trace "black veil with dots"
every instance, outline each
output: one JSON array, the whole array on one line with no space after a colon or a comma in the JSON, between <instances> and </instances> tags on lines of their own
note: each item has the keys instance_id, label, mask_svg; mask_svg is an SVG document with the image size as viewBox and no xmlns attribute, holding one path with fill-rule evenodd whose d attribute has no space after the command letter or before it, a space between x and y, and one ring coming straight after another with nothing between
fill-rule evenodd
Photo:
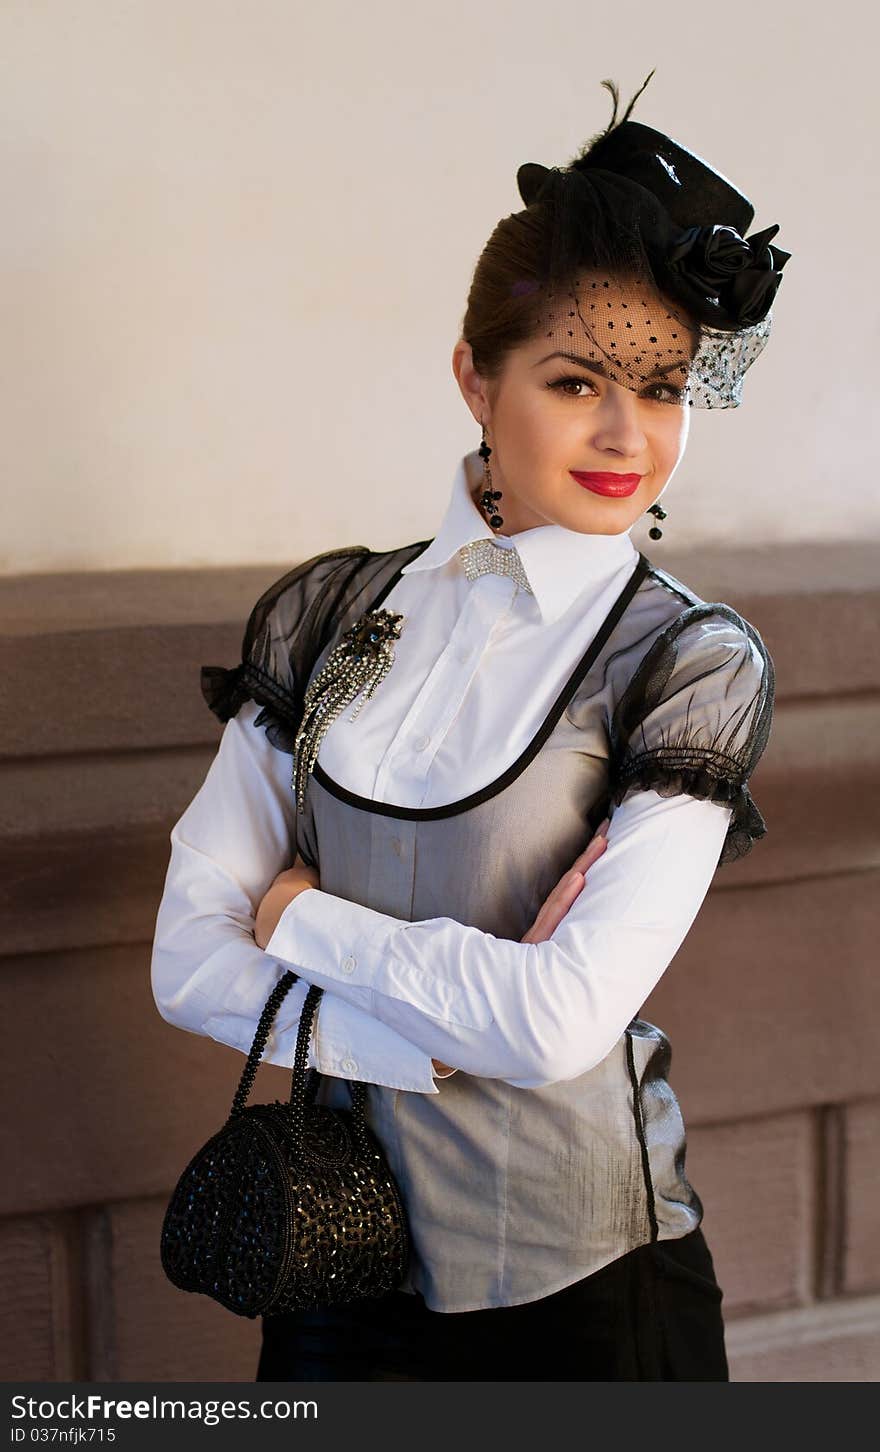
<instances>
[{"instance_id":1,"label":"black veil with dots","mask_svg":"<svg viewBox=\"0 0 880 1452\"><path fill-rule=\"evenodd\" d=\"M542 259L543 283L530 286L534 311L529 323L536 336L546 337L550 349L587 357L595 368L620 385L641 392L648 389L658 400L707 408L736 406L741 402L743 375L767 342L771 324L770 312L755 325L736 329L713 327L675 296L665 284L660 260L668 250L676 230L659 201L627 178L597 167L545 170L538 200L549 212L546 251Z\"/></svg>"},{"instance_id":2,"label":"black veil with dots","mask_svg":"<svg viewBox=\"0 0 880 1452\"><path fill-rule=\"evenodd\" d=\"M614 99L611 120L564 169L527 162L517 169L517 185L526 206L541 205L548 225L543 232L546 250L537 276L515 281L513 295L535 295L534 329L574 349L577 339L608 377L629 388L651 387L656 395L706 408L737 406L741 401L743 376L765 345L771 328L771 305L790 254L770 244L779 226L745 237L755 216L751 202L728 178L666 133L630 119L633 108L654 75L652 70L618 119L620 89L612 79L601 82ZM614 290L618 306L609 308L602 292Z\"/></svg>"}]
</instances>

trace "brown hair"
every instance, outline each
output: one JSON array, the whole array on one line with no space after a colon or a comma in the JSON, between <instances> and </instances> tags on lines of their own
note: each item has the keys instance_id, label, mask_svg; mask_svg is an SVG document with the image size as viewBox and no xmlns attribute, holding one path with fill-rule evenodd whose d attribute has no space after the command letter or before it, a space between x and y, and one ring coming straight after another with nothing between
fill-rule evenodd
<instances>
[{"instance_id":1,"label":"brown hair","mask_svg":"<svg viewBox=\"0 0 880 1452\"><path fill-rule=\"evenodd\" d=\"M495 379L502 371L507 354L521 344L530 340L535 330L535 302L545 285L546 260L550 238L550 224L546 209L537 204L499 220L482 251L474 270L460 335L471 345L475 369L487 379Z\"/></svg>"},{"instance_id":2,"label":"brown hair","mask_svg":"<svg viewBox=\"0 0 880 1452\"><path fill-rule=\"evenodd\" d=\"M536 336L545 302L558 290L569 291L579 271L601 271L618 279L637 281L658 292L641 240L636 216L615 214L603 206L584 210L577 171L553 169L549 195L498 221L475 265L460 336L471 345L475 370L488 380L498 380L509 352Z\"/></svg>"}]
</instances>

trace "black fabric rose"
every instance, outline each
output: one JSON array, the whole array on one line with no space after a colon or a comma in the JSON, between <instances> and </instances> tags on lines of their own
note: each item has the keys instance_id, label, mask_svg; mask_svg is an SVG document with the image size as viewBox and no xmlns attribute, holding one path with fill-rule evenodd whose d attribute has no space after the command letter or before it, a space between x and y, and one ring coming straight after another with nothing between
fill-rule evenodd
<instances>
[{"instance_id":1,"label":"black fabric rose","mask_svg":"<svg viewBox=\"0 0 880 1452\"><path fill-rule=\"evenodd\" d=\"M701 287L708 295L718 294L731 278L752 264L752 254L750 246L734 228L720 224L706 227L691 227L685 230L670 251L666 264L675 273L685 273L690 284Z\"/></svg>"},{"instance_id":2,"label":"black fabric rose","mask_svg":"<svg viewBox=\"0 0 880 1452\"><path fill-rule=\"evenodd\" d=\"M772 270L763 271L753 268L743 273L732 286L728 309L736 318L740 326L747 327L755 324L763 319L769 310L781 280L780 275Z\"/></svg>"},{"instance_id":3,"label":"black fabric rose","mask_svg":"<svg viewBox=\"0 0 880 1452\"><path fill-rule=\"evenodd\" d=\"M718 298L719 317L739 327L753 326L767 315L781 280L781 271L790 254L770 245L770 240L779 230L777 223L745 240L732 226L718 225L687 228L673 243L666 257L666 265L671 275L690 292L695 291L710 299Z\"/></svg>"},{"instance_id":4,"label":"black fabric rose","mask_svg":"<svg viewBox=\"0 0 880 1452\"><path fill-rule=\"evenodd\" d=\"M749 326L762 320L768 312L781 281L781 271L791 254L770 245L769 239L778 232L778 224L747 240L753 258L751 266L731 280L727 301L728 308L743 326Z\"/></svg>"}]
</instances>

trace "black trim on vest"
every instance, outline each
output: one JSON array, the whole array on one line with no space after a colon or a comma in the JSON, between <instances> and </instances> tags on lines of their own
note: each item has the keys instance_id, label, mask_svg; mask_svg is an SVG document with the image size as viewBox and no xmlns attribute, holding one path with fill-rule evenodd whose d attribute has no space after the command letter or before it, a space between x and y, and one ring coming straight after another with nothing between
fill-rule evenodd
<instances>
[{"instance_id":1,"label":"black trim on vest","mask_svg":"<svg viewBox=\"0 0 880 1452\"><path fill-rule=\"evenodd\" d=\"M480 805L511 784L531 762L552 732L566 707L613 631L652 566L650 560L640 551L639 556L631 575L584 654L573 669L549 710L542 725L530 742L503 774L483 788L457 801L439 806L422 808L401 806L372 800L352 792L331 778L317 761L312 774L316 781L338 799L354 807L385 816L409 820L433 820L451 816ZM381 590L371 609L377 609L400 577L402 565Z\"/></svg>"},{"instance_id":2,"label":"black trim on vest","mask_svg":"<svg viewBox=\"0 0 880 1452\"><path fill-rule=\"evenodd\" d=\"M651 1242L658 1240L658 1224L656 1216L655 1198L650 1169L650 1163L641 1110L641 1092L635 1066L632 1037L628 1027L625 1033L627 1063L632 1087L633 1101L633 1113L637 1135L640 1147L643 1175L646 1191L648 1216L651 1229Z\"/></svg>"}]
</instances>

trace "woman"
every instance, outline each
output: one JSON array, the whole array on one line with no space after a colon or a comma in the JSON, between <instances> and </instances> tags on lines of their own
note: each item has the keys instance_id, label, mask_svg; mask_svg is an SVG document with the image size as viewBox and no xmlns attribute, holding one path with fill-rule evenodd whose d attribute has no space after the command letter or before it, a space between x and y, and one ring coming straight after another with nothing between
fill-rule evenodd
<instances>
[{"instance_id":1,"label":"woman","mask_svg":"<svg viewBox=\"0 0 880 1452\"><path fill-rule=\"evenodd\" d=\"M264 1058L289 1067L307 985L324 988L310 1050L325 1104L348 1104L346 1079L368 1083L367 1113L404 1196L413 1249L406 1281L393 1295L326 1310L265 1317L258 1379L728 1380L720 1299L698 1195L685 1176L685 1127L667 1076L671 1048L663 1031L636 1016L691 927L718 864L740 857L766 829L747 786L771 730L774 666L756 630L726 604L707 603L636 550L628 531L647 510L664 519L658 502L684 453L691 406L736 406L744 372L767 341L770 307L787 254L768 245L776 227L744 242L753 208L727 180L658 131L617 116L618 92L610 125L564 170L526 164L517 175L525 209L499 223L478 262L452 367L483 441L459 463L445 516L435 537L383 553L349 546L308 559L270 587L251 611L238 668L203 668L203 692L226 729L203 786L176 826L154 947L152 985L163 1018L247 1052L270 988L289 967L299 975L276 1020Z\"/></svg>"}]
</instances>

